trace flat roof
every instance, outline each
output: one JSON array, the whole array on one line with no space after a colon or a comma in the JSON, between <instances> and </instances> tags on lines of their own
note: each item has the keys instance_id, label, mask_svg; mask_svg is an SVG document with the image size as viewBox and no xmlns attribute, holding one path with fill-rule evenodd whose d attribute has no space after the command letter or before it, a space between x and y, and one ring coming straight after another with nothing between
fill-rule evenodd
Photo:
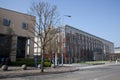
<instances>
[{"instance_id":1,"label":"flat roof","mask_svg":"<svg viewBox=\"0 0 120 80\"><path fill-rule=\"evenodd\" d=\"M13 12L20 14L27 15L27 16L31 16L35 17L36 16L25 13L20 12L8 9L0 7L0 9Z\"/></svg>"}]
</instances>

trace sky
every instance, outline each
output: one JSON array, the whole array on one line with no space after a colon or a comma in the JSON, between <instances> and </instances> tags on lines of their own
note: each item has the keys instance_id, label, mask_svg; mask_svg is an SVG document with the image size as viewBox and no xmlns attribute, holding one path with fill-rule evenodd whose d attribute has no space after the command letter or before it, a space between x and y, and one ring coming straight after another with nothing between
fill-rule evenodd
<instances>
[{"instance_id":1,"label":"sky","mask_svg":"<svg viewBox=\"0 0 120 80\"><path fill-rule=\"evenodd\" d=\"M24 13L28 13L29 10L31 6L32 2L38 2L43 1L47 2L52 5L56 5L57 7L58 12L62 20L62 23L65 24L72 26L76 28L84 31L99 37L112 42L114 43L115 47L120 47L120 13L120 0L0 0L0 7L16 11ZM63 16L65 15L69 15L71 16L70 18Z\"/></svg>"}]
</instances>

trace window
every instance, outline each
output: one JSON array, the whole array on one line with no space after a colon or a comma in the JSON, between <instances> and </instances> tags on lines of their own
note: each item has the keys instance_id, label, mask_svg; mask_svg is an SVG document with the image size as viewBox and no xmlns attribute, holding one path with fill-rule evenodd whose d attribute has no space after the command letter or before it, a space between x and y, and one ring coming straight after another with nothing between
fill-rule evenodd
<instances>
[{"instance_id":1,"label":"window","mask_svg":"<svg viewBox=\"0 0 120 80\"><path fill-rule=\"evenodd\" d=\"M10 20L6 19L3 19L3 25L6 26L10 26Z\"/></svg>"},{"instance_id":2,"label":"window","mask_svg":"<svg viewBox=\"0 0 120 80\"><path fill-rule=\"evenodd\" d=\"M26 23L22 23L22 28L26 30L28 29L28 24Z\"/></svg>"}]
</instances>

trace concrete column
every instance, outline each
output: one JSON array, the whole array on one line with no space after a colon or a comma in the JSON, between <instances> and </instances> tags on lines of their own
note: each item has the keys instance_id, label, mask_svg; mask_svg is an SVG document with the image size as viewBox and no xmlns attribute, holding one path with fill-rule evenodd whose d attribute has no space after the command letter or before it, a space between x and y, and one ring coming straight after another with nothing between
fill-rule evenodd
<instances>
[{"instance_id":1,"label":"concrete column","mask_svg":"<svg viewBox=\"0 0 120 80\"><path fill-rule=\"evenodd\" d=\"M95 51L93 54L94 60L97 60L97 56Z\"/></svg>"},{"instance_id":2,"label":"concrete column","mask_svg":"<svg viewBox=\"0 0 120 80\"><path fill-rule=\"evenodd\" d=\"M25 51L25 58L29 58L30 50L30 39L28 39L26 40Z\"/></svg>"},{"instance_id":3,"label":"concrete column","mask_svg":"<svg viewBox=\"0 0 120 80\"><path fill-rule=\"evenodd\" d=\"M30 42L29 51L29 58L33 58L34 54L34 38L30 38Z\"/></svg>"},{"instance_id":4,"label":"concrete column","mask_svg":"<svg viewBox=\"0 0 120 80\"><path fill-rule=\"evenodd\" d=\"M55 65L56 67L58 63L57 60L58 60L57 53L55 53Z\"/></svg>"},{"instance_id":5,"label":"concrete column","mask_svg":"<svg viewBox=\"0 0 120 80\"><path fill-rule=\"evenodd\" d=\"M10 58L11 62L15 62L16 60L16 55L17 51L16 53L17 49L17 36L13 35L15 36L12 36L12 40L11 49Z\"/></svg>"}]
</instances>

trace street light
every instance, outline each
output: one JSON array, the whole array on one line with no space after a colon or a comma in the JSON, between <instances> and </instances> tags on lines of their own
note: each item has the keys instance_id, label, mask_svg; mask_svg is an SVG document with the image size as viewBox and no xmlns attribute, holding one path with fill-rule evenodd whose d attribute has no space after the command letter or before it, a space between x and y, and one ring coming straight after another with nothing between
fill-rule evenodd
<instances>
[{"instance_id":1,"label":"street light","mask_svg":"<svg viewBox=\"0 0 120 80\"><path fill-rule=\"evenodd\" d=\"M62 65L63 67L63 62L64 64L63 59L64 59L63 55L64 49L63 51L64 47L64 43L63 39L65 38L65 32L64 21L64 17L72 18L71 17L70 15L64 15L63 18L63 27L60 29L64 29L62 31L63 34L64 32L64 36L62 36L62 48L60 49L62 49L61 53L61 57L62 61L61 59Z\"/></svg>"},{"instance_id":2,"label":"street light","mask_svg":"<svg viewBox=\"0 0 120 80\"><path fill-rule=\"evenodd\" d=\"M62 21L63 26L64 24L64 18L66 17L67 18L71 18L73 16L69 15L63 15L62 18L63 16Z\"/></svg>"},{"instance_id":3,"label":"street light","mask_svg":"<svg viewBox=\"0 0 120 80\"><path fill-rule=\"evenodd\" d=\"M63 15L66 17L71 18L71 15Z\"/></svg>"}]
</instances>

